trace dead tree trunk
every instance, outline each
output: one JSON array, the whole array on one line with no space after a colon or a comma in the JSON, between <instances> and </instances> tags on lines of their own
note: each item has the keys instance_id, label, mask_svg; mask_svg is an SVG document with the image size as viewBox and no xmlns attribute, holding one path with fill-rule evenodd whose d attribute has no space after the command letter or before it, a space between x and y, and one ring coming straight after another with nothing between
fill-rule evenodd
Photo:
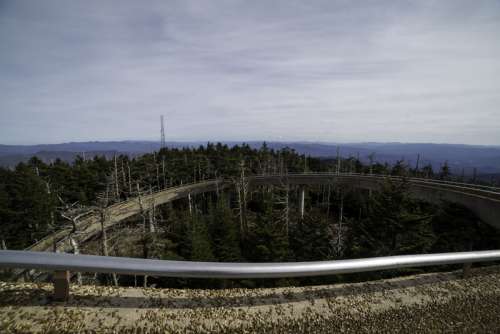
<instances>
[{"instance_id":1,"label":"dead tree trunk","mask_svg":"<svg viewBox=\"0 0 500 334\"><path fill-rule=\"evenodd\" d=\"M106 216L106 210L105 208L101 208L100 213L101 233L101 242L102 252L103 256L109 256L107 241L107 234L105 226ZM112 275L114 285L118 287L118 283L117 276L114 272Z\"/></svg>"},{"instance_id":2,"label":"dead tree trunk","mask_svg":"<svg viewBox=\"0 0 500 334\"><path fill-rule=\"evenodd\" d=\"M140 210L140 214L142 221L141 227L143 236L143 257L146 258L148 257L148 249L146 240L147 238L146 232L147 234L146 219L146 210L145 210L143 201L140 189L138 183L136 183L137 191L137 196L139 204Z\"/></svg>"},{"instance_id":3,"label":"dead tree trunk","mask_svg":"<svg viewBox=\"0 0 500 334\"><path fill-rule=\"evenodd\" d=\"M126 176L124 167L123 158L121 161L121 168L123 184L124 190L125 188L127 183L126 182ZM131 194L130 193L126 196L128 200L128 198ZM124 192L125 194L125 189Z\"/></svg>"},{"instance_id":4,"label":"dead tree trunk","mask_svg":"<svg viewBox=\"0 0 500 334\"><path fill-rule=\"evenodd\" d=\"M73 250L73 254L77 255L80 254L79 250L79 246L77 241L76 240L73 236L74 235L70 235L69 238L69 240ZM78 285L82 285L82 276L80 272L77 272L77 283Z\"/></svg>"},{"instance_id":5,"label":"dead tree trunk","mask_svg":"<svg viewBox=\"0 0 500 334\"><path fill-rule=\"evenodd\" d=\"M155 200L154 202L154 196L151 196L151 203L150 207L148 211L149 227L149 233L155 233L156 229L155 225L156 223ZM153 194L151 186L150 187L150 195L152 195Z\"/></svg>"},{"instance_id":6,"label":"dead tree trunk","mask_svg":"<svg viewBox=\"0 0 500 334\"><path fill-rule=\"evenodd\" d=\"M142 238L143 254L143 258L148 258L149 254L148 240L148 236L146 224L146 215L144 206L139 185L140 184L136 183L138 202L139 200L140 214L142 221L141 229L142 231ZM144 278L144 287L147 287L147 275L145 275Z\"/></svg>"},{"instance_id":7,"label":"dead tree trunk","mask_svg":"<svg viewBox=\"0 0 500 334\"><path fill-rule=\"evenodd\" d=\"M127 160L128 177L128 183L129 189L129 193L132 194L132 186L131 173L130 166Z\"/></svg>"},{"instance_id":8,"label":"dead tree trunk","mask_svg":"<svg viewBox=\"0 0 500 334\"><path fill-rule=\"evenodd\" d=\"M115 190L115 194L118 201L120 197L119 190L119 182L118 175L117 160L116 153L114 156L114 172Z\"/></svg>"},{"instance_id":9,"label":"dead tree trunk","mask_svg":"<svg viewBox=\"0 0 500 334\"><path fill-rule=\"evenodd\" d=\"M278 187L278 190L280 194L276 196L276 204L282 206L281 212L280 219L283 223L285 228L285 233L288 240L289 234L289 229L290 221L289 216L290 218L289 193L290 191L288 182L282 182L280 187Z\"/></svg>"},{"instance_id":10,"label":"dead tree trunk","mask_svg":"<svg viewBox=\"0 0 500 334\"><path fill-rule=\"evenodd\" d=\"M191 193L188 193L188 202L189 212L192 217L193 215L193 211L192 200Z\"/></svg>"},{"instance_id":11,"label":"dead tree trunk","mask_svg":"<svg viewBox=\"0 0 500 334\"><path fill-rule=\"evenodd\" d=\"M162 190L161 189L160 184L160 182L159 167L157 163L155 161L156 170L157 186L158 191Z\"/></svg>"},{"instance_id":12,"label":"dead tree trunk","mask_svg":"<svg viewBox=\"0 0 500 334\"><path fill-rule=\"evenodd\" d=\"M330 209L330 200L331 192L331 188L330 184L328 184L327 189L327 210L326 214L327 220L329 219Z\"/></svg>"},{"instance_id":13,"label":"dead tree trunk","mask_svg":"<svg viewBox=\"0 0 500 334\"><path fill-rule=\"evenodd\" d=\"M417 158L415 170L415 176L418 177L419 175L419 166L420 158L420 154L417 154Z\"/></svg>"},{"instance_id":14,"label":"dead tree trunk","mask_svg":"<svg viewBox=\"0 0 500 334\"><path fill-rule=\"evenodd\" d=\"M289 193L289 187L286 187L286 189L284 199L283 201L284 207L282 215L282 219L284 220L285 224L285 231L287 239L288 239L289 235Z\"/></svg>"},{"instance_id":15,"label":"dead tree trunk","mask_svg":"<svg viewBox=\"0 0 500 334\"><path fill-rule=\"evenodd\" d=\"M343 193L340 189L340 201L339 220L337 237L337 253L339 257L341 257L343 252L342 253L343 239L343 225L342 227L343 219Z\"/></svg>"},{"instance_id":16,"label":"dead tree trunk","mask_svg":"<svg viewBox=\"0 0 500 334\"><path fill-rule=\"evenodd\" d=\"M162 167L163 183L163 189L166 189L167 187L167 181L165 171L165 158L163 155L162 160Z\"/></svg>"},{"instance_id":17,"label":"dead tree trunk","mask_svg":"<svg viewBox=\"0 0 500 334\"><path fill-rule=\"evenodd\" d=\"M339 175L341 170L340 154L340 150L338 146L337 147L337 162L336 160L337 164L336 169L336 174Z\"/></svg>"},{"instance_id":18,"label":"dead tree trunk","mask_svg":"<svg viewBox=\"0 0 500 334\"><path fill-rule=\"evenodd\" d=\"M301 186L299 192L300 190L300 211L301 219L304 219L305 207L305 187Z\"/></svg>"},{"instance_id":19,"label":"dead tree trunk","mask_svg":"<svg viewBox=\"0 0 500 334\"><path fill-rule=\"evenodd\" d=\"M369 171L370 175L373 175L373 165L375 154L376 153L372 153L369 156L368 155L370 164L369 169L370 167Z\"/></svg>"},{"instance_id":20,"label":"dead tree trunk","mask_svg":"<svg viewBox=\"0 0 500 334\"><path fill-rule=\"evenodd\" d=\"M246 218L246 205L247 199L248 185L247 181L245 177L245 170L244 161L242 160L240 164L240 177L236 184L238 199L238 203L240 223L240 230L241 234L245 239L248 229Z\"/></svg>"},{"instance_id":21,"label":"dead tree trunk","mask_svg":"<svg viewBox=\"0 0 500 334\"><path fill-rule=\"evenodd\" d=\"M61 212L61 217L71 222L72 227L68 237L69 242L72 249L73 253L77 255L80 254L79 245L77 237L78 231L78 221L84 216L91 212L91 210L86 210L82 207L73 207L78 203L74 203L71 207L65 205L66 212ZM77 280L78 284L82 284L82 277L80 271L77 274Z\"/></svg>"}]
</instances>

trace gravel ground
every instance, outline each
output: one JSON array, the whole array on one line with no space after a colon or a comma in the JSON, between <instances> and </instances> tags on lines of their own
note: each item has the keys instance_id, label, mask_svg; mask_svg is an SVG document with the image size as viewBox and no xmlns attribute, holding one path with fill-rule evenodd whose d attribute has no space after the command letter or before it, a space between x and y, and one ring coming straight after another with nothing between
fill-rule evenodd
<instances>
[{"instance_id":1,"label":"gravel ground","mask_svg":"<svg viewBox=\"0 0 500 334\"><path fill-rule=\"evenodd\" d=\"M122 288L72 285L71 298L68 302L60 303L51 300L52 285L48 284L14 283L0 282L0 333L238 333L264 332L269 333L384 333L391 332L414 333L429 332L500 333L500 266L472 270L470 278L462 279L459 272L428 274L362 283L273 289L242 289L210 290Z\"/></svg>"}]
</instances>

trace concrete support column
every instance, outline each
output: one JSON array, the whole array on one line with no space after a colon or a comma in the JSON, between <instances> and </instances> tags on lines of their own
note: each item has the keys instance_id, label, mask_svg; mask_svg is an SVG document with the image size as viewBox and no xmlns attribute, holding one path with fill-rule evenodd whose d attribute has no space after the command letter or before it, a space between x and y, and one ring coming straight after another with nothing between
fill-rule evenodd
<instances>
[{"instance_id":1,"label":"concrete support column","mask_svg":"<svg viewBox=\"0 0 500 334\"><path fill-rule=\"evenodd\" d=\"M301 186L299 192L300 190L300 209L301 219L305 218L304 217L305 207L305 187Z\"/></svg>"},{"instance_id":2,"label":"concrete support column","mask_svg":"<svg viewBox=\"0 0 500 334\"><path fill-rule=\"evenodd\" d=\"M56 271L54 274L53 278L54 290L54 300L59 301L66 301L69 297L69 293L70 275L69 271Z\"/></svg>"}]
</instances>

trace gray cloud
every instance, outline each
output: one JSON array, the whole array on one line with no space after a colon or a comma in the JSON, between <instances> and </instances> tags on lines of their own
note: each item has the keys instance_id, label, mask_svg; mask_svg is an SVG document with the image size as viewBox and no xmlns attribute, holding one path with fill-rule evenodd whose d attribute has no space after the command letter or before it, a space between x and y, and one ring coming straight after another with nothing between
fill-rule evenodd
<instances>
[{"instance_id":1,"label":"gray cloud","mask_svg":"<svg viewBox=\"0 0 500 334\"><path fill-rule=\"evenodd\" d=\"M72 140L157 139L160 113L167 117L167 140L239 140L386 141L500 144L500 42L500 1L368 1L360 3L345 1L179 1L142 2L106 1L4 1L0 4L0 143L62 142Z\"/></svg>"}]
</instances>

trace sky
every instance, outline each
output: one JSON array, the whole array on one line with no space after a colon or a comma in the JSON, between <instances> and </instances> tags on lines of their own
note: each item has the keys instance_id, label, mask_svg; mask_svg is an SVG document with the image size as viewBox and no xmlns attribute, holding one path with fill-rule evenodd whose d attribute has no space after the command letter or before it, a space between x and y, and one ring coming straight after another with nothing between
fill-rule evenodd
<instances>
[{"instance_id":1,"label":"sky","mask_svg":"<svg viewBox=\"0 0 500 334\"><path fill-rule=\"evenodd\" d=\"M465 0L413 1L297 1L293 0L233 1L220 0L138 1L45 1L0 0L0 144L26 144L97 140L160 140L160 114L166 117L166 140L261 140L343 142L424 142L500 145L500 1Z\"/></svg>"}]
</instances>

